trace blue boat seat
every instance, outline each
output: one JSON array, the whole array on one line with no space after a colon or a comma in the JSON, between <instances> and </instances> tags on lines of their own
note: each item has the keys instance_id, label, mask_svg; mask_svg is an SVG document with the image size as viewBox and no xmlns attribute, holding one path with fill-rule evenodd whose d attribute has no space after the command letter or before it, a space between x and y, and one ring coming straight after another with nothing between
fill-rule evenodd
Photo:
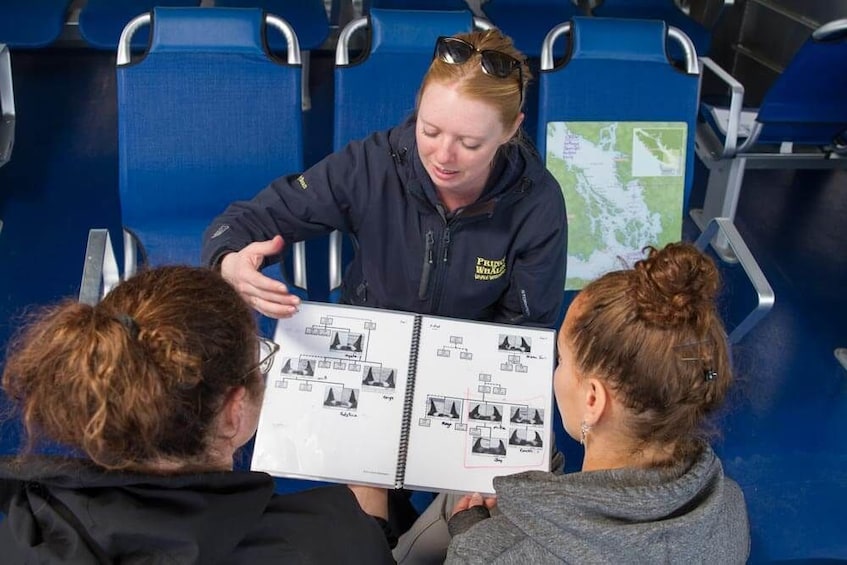
<instances>
[{"instance_id":1,"label":"blue boat seat","mask_svg":"<svg viewBox=\"0 0 847 565\"><path fill-rule=\"evenodd\" d=\"M304 168L299 56L299 46L293 30L281 19L256 9L214 8L155 8L152 13L137 17L128 24L117 54L119 189L122 220L125 230L125 278L141 264L157 265L169 263L199 264L202 234L209 223L233 201L250 199L259 189L281 174L299 172ZM290 41L286 62L269 57L263 40L267 24L282 29ZM151 45L144 54L133 58L130 52L134 31L151 24ZM305 287L305 267L302 243L294 246L294 285Z\"/></svg>"},{"instance_id":2,"label":"blue boat seat","mask_svg":"<svg viewBox=\"0 0 847 565\"><path fill-rule=\"evenodd\" d=\"M366 14L372 9L416 10L457 11L468 10L469 6L465 0L363 0L363 13Z\"/></svg>"},{"instance_id":3,"label":"blue boat seat","mask_svg":"<svg viewBox=\"0 0 847 565\"><path fill-rule=\"evenodd\" d=\"M38 48L48 46L58 39L63 29L72 0L21 0L0 2L0 43L4 43L11 48Z\"/></svg>"},{"instance_id":4,"label":"blue boat seat","mask_svg":"<svg viewBox=\"0 0 847 565\"><path fill-rule=\"evenodd\" d=\"M582 15L583 11L573 0L489 0L482 5L482 9L488 19L506 35L512 39L516 47L527 56L535 58L539 57L542 43L546 35L555 24L567 21L576 16Z\"/></svg>"},{"instance_id":5,"label":"blue boat seat","mask_svg":"<svg viewBox=\"0 0 847 565\"><path fill-rule=\"evenodd\" d=\"M847 168L847 103L843 94L847 89L847 18L826 23L813 31L766 93L757 108L744 107L744 86L709 58L703 58L704 66L727 85L730 95L729 106L701 105L701 121L697 130L697 155L710 171L703 208L691 210L691 216L702 230L713 217L724 217L734 219L745 171L749 168L775 168L810 169ZM734 261L734 255L720 236L712 244L724 260Z\"/></svg>"},{"instance_id":6,"label":"blue boat seat","mask_svg":"<svg viewBox=\"0 0 847 565\"><path fill-rule=\"evenodd\" d=\"M215 0L213 4L217 7L235 7L246 8L257 7L283 18L293 29L297 35L301 51L314 50L319 48L326 40L329 34L329 20L323 0ZM268 42L271 49L275 51L286 49L286 40L277 30L268 29Z\"/></svg>"},{"instance_id":7,"label":"blue boat seat","mask_svg":"<svg viewBox=\"0 0 847 565\"><path fill-rule=\"evenodd\" d=\"M78 22L78 27L81 37L91 46L99 49L112 50L117 48L122 31L131 20L140 14L149 13L155 7L199 7L202 0L87 0L86 4L80 10ZM132 49L139 50L146 48L149 42L148 28L143 27L132 37Z\"/></svg>"},{"instance_id":8,"label":"blue boat seat","mask_svg":"<svg viewBox=\"0 0 847 565\"><path fill-rule=\"evenodd\" d=\"M693 180L693 161L700 81L700 66L694 46L684 33L659 20L649 20L576 17L553 28L543 42L539 83L539 118L537 146L552 174L560 181L568 210L569 249L567 290L576 290L604 273L629 266L642 256L644 245L659 246L682 239L682 223ZM773 291L743 241L730 223L721 218L708 228L713 236L716 229L727 235L744 259L743 265L760 303L735 328L729 339L737 343L768 311L773 303ZM684 71L670 62L666 55L666 45L675 41L686 56ZM553 55L553 44L562 36L569 36L568 58L557 63ZM709 239L697 243L702 249L708 245Z\"/></svg>"},{"instance_id":9,"label":"blue boat seat","mask_svg":"<svg viewBox=\"0 0 847 565\"><path fill-rule=\"evenodd\" d=\"M711 47L711 32L703 25L682 11L674 0L603 0L600 4L592 9L592 15L600 17L643 19L657 19L665 21L668 25L679 29L687 35L695 46L697 53L701 56L707 55ZM683 54L678 48L678 44L672 43L670 54L671 60L681 60Z\"/></svg>"}]
</instances>

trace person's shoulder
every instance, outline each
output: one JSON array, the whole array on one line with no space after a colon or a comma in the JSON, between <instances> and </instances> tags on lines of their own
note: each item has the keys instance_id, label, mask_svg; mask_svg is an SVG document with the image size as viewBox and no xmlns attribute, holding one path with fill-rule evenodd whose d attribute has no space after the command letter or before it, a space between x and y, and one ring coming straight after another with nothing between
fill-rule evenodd
<instances>
[{"instance_id":1,"label":"person's shoulder","mask_svg":"<svg viewBox=\"0 0 847 565\"><path fill-rule=\"evenodd\" d=\"M504 515L500 514L478 523L467 531L452 538L449 548L446 563L497 563L504 559L511 563L510 556L520 556L521 560L528 560L530 556L527 552L527 543L531 544L530 538Z\"/></svg>"},{"instance_id":2,"label":"person's shoulder","mask_svg":"<svg viewBox=\"0 0 847 565\"><path fill-rule=\"evenodd\" d=\"M316 488L294 493L275 495L268 506L264 519L265 529L285 532L285 537L303 553L334 561L354 560L373 563L390 562L390 552L382 529L374 519L362 511L352 493L346 486L336 485Z\"/></svg>"}]
</instances>

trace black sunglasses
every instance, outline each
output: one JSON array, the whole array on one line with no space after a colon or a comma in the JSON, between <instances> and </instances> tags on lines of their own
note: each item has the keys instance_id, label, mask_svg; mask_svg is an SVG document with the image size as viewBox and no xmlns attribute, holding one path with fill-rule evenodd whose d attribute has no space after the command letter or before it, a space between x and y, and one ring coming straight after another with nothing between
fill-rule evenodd
<instances>
[{"instance_id":1,"label":"black sunglasses","mask_svg":"<svg viewBox=\"0 0 847 565\"><path fill-rule=\"evenodd\" d=\"M481 50L464 40L454 37L440 36L436 42L434 57L448 64L461 64L466 62L476 53L480 53L480 62L483 72L494 77L504 79L509 78L514 70L518 70L519 90L522 103L523 87L522 65L520 61L510 55L494 50Z\"/></svg>"}]
</instances>

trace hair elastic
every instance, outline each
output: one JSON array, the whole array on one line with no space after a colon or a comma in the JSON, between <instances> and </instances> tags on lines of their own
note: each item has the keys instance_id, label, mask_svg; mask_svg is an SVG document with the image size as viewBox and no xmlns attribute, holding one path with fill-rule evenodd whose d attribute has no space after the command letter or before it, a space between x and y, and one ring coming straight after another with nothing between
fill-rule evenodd
<instances>
[{"instance_id":1,"label":"hair elastic","mask_svg":"<svg viewBox=\"0 0 847 565\"><path fill-rule=\"evenodd\" d=\"M114 316L126 329L132 339L137 339L139 332L139 327L136 321L132 317L124 313L120 313Z\"/></svg>"}]
</instances>

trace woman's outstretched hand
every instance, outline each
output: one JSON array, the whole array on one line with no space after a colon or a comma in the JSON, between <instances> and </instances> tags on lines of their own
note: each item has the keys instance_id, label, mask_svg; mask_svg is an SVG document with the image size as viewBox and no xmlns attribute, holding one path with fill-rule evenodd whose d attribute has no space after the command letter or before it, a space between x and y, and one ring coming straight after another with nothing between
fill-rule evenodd
<instances>
[{"instance_id":1,"label":"woman's outstretched hand","mask_svg":"<svg viewBox=\"0 0 847 565\"><path fill-rule=\"evenodd\" d=\"M233 252L224 256L220 264L220 271L223 278L233 286L246 302L259 312L271 318L287 318L293 316L298 310L300 298L290 293L286 284L263 275L259 270L266 257L281 254L284 244L282 236L276 236L270 240L252 243L238 252Z\"/></svg>"}]
</instances>

